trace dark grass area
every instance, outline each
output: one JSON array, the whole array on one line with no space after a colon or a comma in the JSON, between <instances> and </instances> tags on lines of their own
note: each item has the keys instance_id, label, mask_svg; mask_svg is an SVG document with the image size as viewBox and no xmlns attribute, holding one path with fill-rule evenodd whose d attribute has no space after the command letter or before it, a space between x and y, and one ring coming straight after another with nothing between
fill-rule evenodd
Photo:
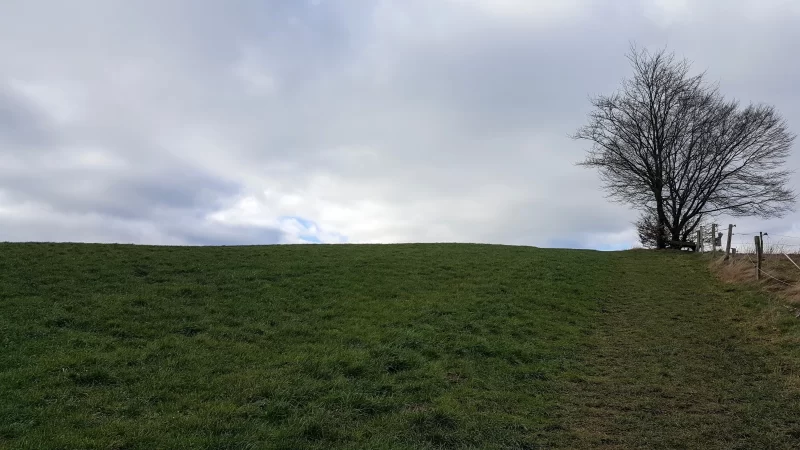
<instances>
[{"instance_id":1,"label":"dark grass area","mask_svg":"<svg viewBox=\"0 0 800 450\"><path fill-rule=\"evenodd\" d=\"M571 430L577 430L579 448L697 448L744 449L800 448L800 321L778 300L760 292L759 287L724 284L708 273L707 259L690 255L655 254L651 252L628 252L617 256L619 278L609 296L603 299L595 333L587 344L585 375L569 394Z\"/></svg>"},{"instance_id":2,"label":"dark grass area","mask_svg":"<svg viewBox=\"0 0 800 450\"><path fill-rule=\"evenodd\" d=\"M800 354L785 338L800 333L796 324L777 314L763 318L771 309L769 298L748 289L723 286L710 275L705 263L691 255L645 252L607 253L474 245L298 246L203 248L52 244L0 244L0 448L438 448L661 447L790 448L800 441L797 365Z\"/></svg>"}]
</instances>

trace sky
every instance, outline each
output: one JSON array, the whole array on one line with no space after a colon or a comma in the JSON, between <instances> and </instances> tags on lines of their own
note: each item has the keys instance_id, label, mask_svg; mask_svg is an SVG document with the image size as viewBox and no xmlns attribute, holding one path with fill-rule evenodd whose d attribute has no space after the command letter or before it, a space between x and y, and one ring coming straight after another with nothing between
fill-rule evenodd
<instances>
[{"instance_id":1,"label":"sky","mask_svg":"<svg viewBox=\"0 0 800 450\"><path fill-rule=\"evenodd\" d=\"M637 240L631 224L637 213L606 198L596 172L577 166L589 144L568 137L587 120L590 95L612 93L630 72L625 55L631 43L650 49L666 48L689 60L730 98L775 105L795 133L800 132L800 61L795 57L800 36L800 2L789 0L551 0L139 0L2 0L0 12L0 241L59 241L186 245L319 243L464 242L605 249L631 248ZM777 219L734 219L738 230L770 230L773 234L800 235L800 212ZM796 149L788 165L798 167L800 153ZM800 173L792 181L800 189Z\"/></svg>"}]
</instances>

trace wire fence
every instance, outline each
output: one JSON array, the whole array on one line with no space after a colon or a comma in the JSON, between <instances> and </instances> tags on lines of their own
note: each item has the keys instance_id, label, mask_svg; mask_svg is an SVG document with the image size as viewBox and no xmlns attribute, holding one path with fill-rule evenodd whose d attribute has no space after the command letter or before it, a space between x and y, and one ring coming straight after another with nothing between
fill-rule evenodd
<instances>
[{"instance_id":1,"label":"wire fence","mask_svg":"<svg viewBox=\"0 0 800 450\"><path fill-rule=\"evenodd\" d=\"M753 277L770 280L786 288L800 285L800 235L796 236L759 231L738 231L734 227L730 239L730 250L727 246L727 229L722 229L717 234L716 248L720 255L727 254L726 258L733 262L747 262L752 268ZM710 251L713 247L705 239L701 239L700 251ZM760 265L758 260L759 255L757 242L761 242Z\"/></svg>"}]
</instances>

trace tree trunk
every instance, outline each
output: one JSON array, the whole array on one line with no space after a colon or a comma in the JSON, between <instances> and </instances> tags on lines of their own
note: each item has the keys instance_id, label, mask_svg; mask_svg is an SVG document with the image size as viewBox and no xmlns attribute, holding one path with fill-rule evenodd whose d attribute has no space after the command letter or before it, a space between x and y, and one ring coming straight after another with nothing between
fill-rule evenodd
<instances>
[{"instance_id":1,"label":"tree trunk","mask_svg":"<svg viewBox=\"0 0 800 450\"><path fill-rule=\"evenodd\" d=\"M673 241L685 241L682 235L682 229L679 218L673 215L673 219L671 225L669 229L671 235L670 239Z\"/></svg>"},{"instance_id":2,"label":"tree trunk","mask_svg":"<svg viewBox=\"0 0 800 450\"><path fill-rule=\"evenodd\" d=\"M665 221L659 217L658 221L658 225L656 237L656 246L658 249L662 249L666 248L666 240L663 238L665 237L663 231L665 227Z\"/></svg>"},{"instance_id":3,"label":"tree trunk","mask_svg":"<svg viewBox=\"0 0 800 450\"><path fill-rule=\"evenodd\" d=\"M663 199L660 193L660 188L656 189L656 193L655 197L658 227L658 232L656 238L656 246L658 249L662 249L666 248L666 242L663 231L661 231L665 229L667 222L663 204Z\"/></svg>"}]
</instances>

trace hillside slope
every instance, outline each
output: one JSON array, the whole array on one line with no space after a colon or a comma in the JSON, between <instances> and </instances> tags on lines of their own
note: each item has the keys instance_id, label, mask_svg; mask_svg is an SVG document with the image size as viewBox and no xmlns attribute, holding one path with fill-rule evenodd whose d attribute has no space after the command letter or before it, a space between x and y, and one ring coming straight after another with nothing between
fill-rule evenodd
<instances>
[{"instance_id":1,"label":"hillside slope","mask_svg":"<svg viewBox=\"0 0 800 450\"><path fill-rule=\"evenodd\" d=\"M0 448L627 448L631 447L790 448L800 442L799 322L756 291L720 284L694 255L634 251L610 253L479 245L287 246L204 248L55 244L1 244L0 259Z\"/></svg>"}]
</instances>

